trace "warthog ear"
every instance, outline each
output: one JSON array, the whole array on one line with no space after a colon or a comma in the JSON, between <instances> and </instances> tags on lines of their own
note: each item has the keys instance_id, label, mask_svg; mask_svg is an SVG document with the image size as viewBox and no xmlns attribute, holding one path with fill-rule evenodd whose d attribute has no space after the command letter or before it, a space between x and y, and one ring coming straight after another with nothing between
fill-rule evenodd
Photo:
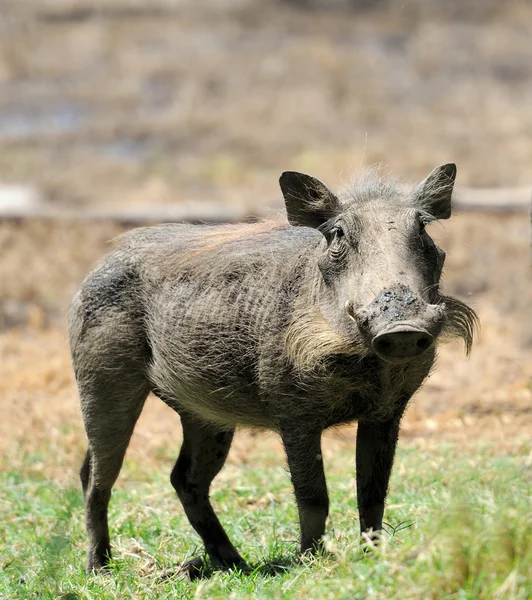
<instances>
[{"instance_id":1,"label":"warthog ear","mask_svg":"<svg viewBox=\"0 0 532 600\"><path fill-rule=\"evenodd\" d=\"M427 178L416 187L414 193L418 202L422 205L423 209L436 219L448 219L451 215L451 198L457 171L455 163L448 163L437 168L432 171Z\"/></svg>"},{"instance_id":2,"label":"warthog ear","mask_svg":"<svg viewBox=\"0 0 532 600\"><path fill-rule=\"evenodd\" d=\"M294 226L304 226L318 228L339 212L340 206L337 198L324 184L315 178L305 174L291 171L284 171L280 177L279 183L284 197L289 223Z\"/></svg>"}]
</instances>

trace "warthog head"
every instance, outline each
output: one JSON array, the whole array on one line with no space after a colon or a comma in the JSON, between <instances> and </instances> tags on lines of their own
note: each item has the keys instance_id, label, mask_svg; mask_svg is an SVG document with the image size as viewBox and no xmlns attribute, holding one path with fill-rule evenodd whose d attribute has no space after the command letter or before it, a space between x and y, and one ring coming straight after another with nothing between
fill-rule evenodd
<instances>
[{"instance_id":1,"label":"warthog head","mask_svg":"<svg viewBox=\"0 0 532 600\"><path fill-rule=\"evenodd\" d=\"M476 323L475 312L458 300L441 295L439 285L445 254L434 242L426 230L427 224L440 219L448 219L451 214L451 198L456 172L455 164L446 164L436 169L409 193L397 188L392 181L380 178L374 171L336 195L314 177L294 172L284 172L280 179L290 224L315 228L324 235L318 259L318 277L313 289L314 305L319 307L320 315L342 341L331 351L377 356L384 361L395 364L405 363L429 351L442 333L462 337L469 352Z\"/></svg>"}]
</instances>

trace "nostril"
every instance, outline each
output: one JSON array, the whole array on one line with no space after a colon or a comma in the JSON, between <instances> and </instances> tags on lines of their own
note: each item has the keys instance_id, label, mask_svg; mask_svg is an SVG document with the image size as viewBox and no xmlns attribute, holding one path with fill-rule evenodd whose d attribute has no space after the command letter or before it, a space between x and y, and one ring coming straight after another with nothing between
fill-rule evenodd
<instances>
[{"instance_id":1,"label":"nostril","mask_svg":"<svg viewBox=\"0 0 532 600\"><path fill-rule=\"evenodd\" d=\"M393 346L392 342L388 339L384 338L382 338L377 341L375 345L377 351L382 353L385 354L389 352L392 348Z\"/></svg>"},{"instance_id":2,"label":"nostril","mask_svg":"<svg viewBox=\"0 0 532 600\"><path fill-rule=\"evenodd\" d=\"M425 350L429 347L431 343L431 339L427 336L423 336L417 340L416 346L421 350Z\"/></svg>"}]
</instances>

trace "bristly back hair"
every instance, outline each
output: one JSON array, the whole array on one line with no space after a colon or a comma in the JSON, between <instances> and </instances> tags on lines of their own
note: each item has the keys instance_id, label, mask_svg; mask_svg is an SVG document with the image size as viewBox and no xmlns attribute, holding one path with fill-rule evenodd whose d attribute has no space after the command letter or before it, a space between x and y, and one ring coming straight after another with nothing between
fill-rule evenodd
<instances>
[{"instance_id":1,"label":"bristly back hair","mask_svg":"<svg viewBox=\"0 0 532 600\"><path fill-rule=\"evenodd\" d=\"M203 260L205 256L211 256L224 251L226 247L236 243L243 242L256 238L259 244L261 236L287 228L289 224L278 218L274 218L249 224L242 223L223 225L188 226L195 232L190 239L190 246L184 250L179 247L180 238L175 235L176 229L186 226L181 224L170 223L154 227L139 228L123 234L117 238L118 246L126 251L130 248L147 248L152 244L158 251L149 255L159 264L164 266L164 270L168 273L175 273L184 268L194 266L198 268L198 273L209 267L207 263Z\"/></svg>"}]
</instances>

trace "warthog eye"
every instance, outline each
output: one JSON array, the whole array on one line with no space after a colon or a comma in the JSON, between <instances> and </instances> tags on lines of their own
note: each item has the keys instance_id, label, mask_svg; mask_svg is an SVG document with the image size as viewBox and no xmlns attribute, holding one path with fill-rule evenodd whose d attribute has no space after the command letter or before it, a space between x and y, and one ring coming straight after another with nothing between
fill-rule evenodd
<instances>
[{"instance_id":1,"label":"warthog eye","mask_svg":"<svg viewBox=\"0 0 532 600\"><path fill-rule=\"evenodd\" d=\"M342 257L345 253L347 249L347 245L345 242L345 235L343 230L341 226L336 226L332 232L333 236L330 245L330 253L333 258L337 259Z\"/></svg>"}]
</instances>

